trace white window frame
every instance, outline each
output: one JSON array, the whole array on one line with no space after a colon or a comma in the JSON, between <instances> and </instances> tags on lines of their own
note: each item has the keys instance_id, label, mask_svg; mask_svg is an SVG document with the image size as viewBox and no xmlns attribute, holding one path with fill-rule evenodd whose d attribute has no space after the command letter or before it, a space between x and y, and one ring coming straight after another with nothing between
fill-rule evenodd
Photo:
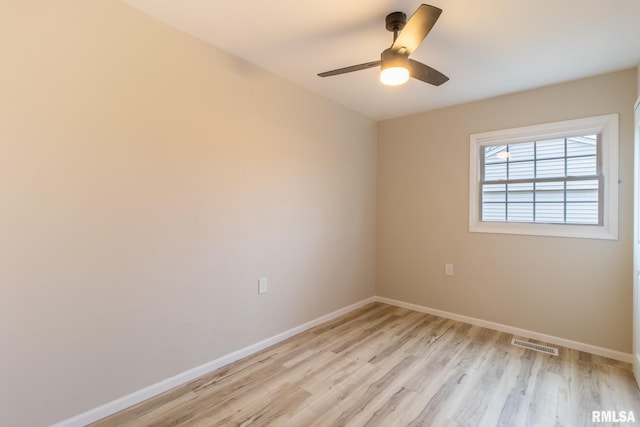
<instances>
[{"instance_id":1,"label":"white window frame","mask_svg":"<svg viewBox=\"0 0 640 427\"><path fill-rule=\"evenodd\" d=\"M618 240L618 188L619 184L618 167L618 148L619 144L618 113L599 116L502 130L470 134L470 180L469 203L469 231L473 232L546 236ZM552 224L481 221L480 159L481 148L486 146L505 145L518 143L567 137L588 134L601 134L601 160L603 180L603 216L601 225Z\"/></svg>"}]
</instances>

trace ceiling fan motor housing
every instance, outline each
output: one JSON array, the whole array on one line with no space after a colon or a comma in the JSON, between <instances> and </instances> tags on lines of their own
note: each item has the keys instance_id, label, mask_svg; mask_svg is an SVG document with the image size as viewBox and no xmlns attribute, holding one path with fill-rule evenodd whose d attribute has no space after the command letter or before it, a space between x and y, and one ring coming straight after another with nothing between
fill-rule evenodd
<instances>
[{"instance_id":1,"label":"ceiling fan motor housing","mask_svg":"<svg viewBox=\"0 0 640 427\"><path fill-rule=\"evenodd\" d=\"M404 48L398 49L389 48L382 52L381 57L381 67L380 80L384 85L395 86L406 83L410 78L408 54Z\"/></svg>"},{"instance_id":2,"label":"ceiling fan motor housing","mask_svg":"<svg viewBox=\"0 0 640 427\"><path fill-rule=\"evenodd\" d=\"M393 50L392 48L388 48L381 53L381 68L383 69L395 67L408 68L408 63L409 61L408 54L405 54L405 49L397 50Z\"/></svg>"}]
</instances>

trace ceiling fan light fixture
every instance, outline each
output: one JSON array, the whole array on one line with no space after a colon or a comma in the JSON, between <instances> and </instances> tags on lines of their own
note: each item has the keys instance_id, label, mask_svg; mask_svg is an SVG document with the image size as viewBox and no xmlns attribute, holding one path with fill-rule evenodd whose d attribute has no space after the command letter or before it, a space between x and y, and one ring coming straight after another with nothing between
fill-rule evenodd
<instances>
[{"instance_id":1,"label":"ceiling fan light fixture","mask_svg":"<svg viewBox=\"0 0 640 427\"><path fill-rule=\"evenodd\" d=\"M408 56L391 49L387 49L381 53L381 64L380 81L384 84L394 86L404 84L409 80L410 74L408 68Z\"/></svg>"},{"instance_id":2,"label":"ceiling fan light fixture","mask_svg":"<svg viewBox=\"0 0 640 427\"><path fill-rule=\"evenodd\" d=\"M406 83L409 79L409 72L406 68L402 67L390 67L381 70L380 76L380 80L383 84L391 86L395 86L400 85Z\"/></svg>"}]
</instances>

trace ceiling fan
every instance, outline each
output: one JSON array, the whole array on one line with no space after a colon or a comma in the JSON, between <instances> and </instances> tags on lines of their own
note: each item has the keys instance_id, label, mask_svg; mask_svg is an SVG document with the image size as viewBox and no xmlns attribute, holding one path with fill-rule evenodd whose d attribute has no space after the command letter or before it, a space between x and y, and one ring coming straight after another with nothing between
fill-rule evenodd
<instances>
[{"instance_id":1,"label":"ceiling fan","mask_svg":"<svg viewBox=\"0 0 640 427\"><path fill-rule=\"evenodd\" d=\"M399 85L405 83L411 77L433 85L438 86L450 79L440 72L424 64L409 58L409 57L422 42L434 25L442 12L439 8L422 3L408 21L405 12L394 12L386 16L386 29L394 34L394 41L390 48L383 51L379 60L319 73L318 76L323 77L333 76L379 66L381 67L380 79L382 83L389 85Z\"/></svg>"}]
</instances>

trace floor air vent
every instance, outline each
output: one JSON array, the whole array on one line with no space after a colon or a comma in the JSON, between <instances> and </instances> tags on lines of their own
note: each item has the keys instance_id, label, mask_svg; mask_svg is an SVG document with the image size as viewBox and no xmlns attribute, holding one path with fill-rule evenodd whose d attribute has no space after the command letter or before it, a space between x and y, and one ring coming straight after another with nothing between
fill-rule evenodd
<instances>
[{"instance_id":1,"label":"floor air vent","mask_svg":"<svg viewBox=\"0 0 640 427\"><path fill-rule=\"evenodd\" d=\"M513 345L528 349L556 356L558 356L558 349L553 347L546 346L532 343L520 340L514 338L511 343Z\"/></svg>"}]
</instances>

